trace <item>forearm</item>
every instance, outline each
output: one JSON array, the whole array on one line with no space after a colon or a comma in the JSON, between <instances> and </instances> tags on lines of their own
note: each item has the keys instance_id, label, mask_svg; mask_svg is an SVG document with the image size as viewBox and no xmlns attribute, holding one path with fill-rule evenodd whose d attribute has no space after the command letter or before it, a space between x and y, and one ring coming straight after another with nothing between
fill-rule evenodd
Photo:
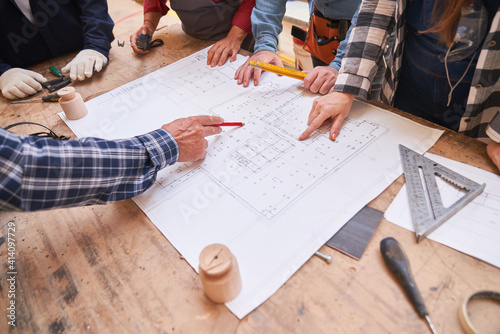
<instances>
[{"instance_id":1,"label":"forearm","mask_svg":"<svg viewBox=\"0 0 500 334\"><path fill-rule=\"evenodd\" d=\"M92 138L62 142L44 138L13 135L2 129L2 134L0 146L0 208L8 210L16 210L31 211L52 208L104 204L130 198L143 192L154 183L158 171L168 165L176 162L178 157L177 143L166 130L158 130L131 139L114 141Z\"/></svg>"},{"instance_id":2,"label":"forearm","mask_svg":"<svg viewBox=\"0 0 500 334\"><path fill-rule=\"evenodd\" d=\"M162 16L162 12L148 12L144 13L144 19L143 24L148 27L150 34L153 34L157 27Z\"/></svg>"},{"instance_id":3,"label":"forearm","mask_svg":"<svg viewBox=\"0 0 500 334\"><path fill-rule=\"evenodd\" d=\"M242 0L237 11L234 16L232 20L232 25L240 28L248 34L252 34L251 15L252 11L255 6L255 0Z\"/></svg>"},{"instance_id":4,"label":"forearm","mask_svg":"<svg viewBox=\"0 0 500 334\"><path fill-rule=\"evenodd\" d=\"M78 5L82 13L80 20L82 21L84 40L84 49L91 49L99 52L105 56L108 57L111 46L111 42L115 39L112 32L114 26L113 22L109 16L107 2L103 0L77 0Z\"/></svg>"},{"instance_id":5,"label":"forearm","mask_svg":"<svg viewBox=\"0 0 500 334\"><path fill-rule=\"evenodd\" d=\"M329 65L330 66L340 71L342 59L344 58L347 45L352 32L354 26L357 20L359 12L359 6L358 8L354 14L351 21L351 25L348 30L345 39L340 42L336 55L334 59Z\"/></svg>"},{"instance_id":6,"label":"forearm","mask_svg":"<svg viewBox=\"0 0 500 334\"><path fill-rule=\"evenodd\" d=\"M11 66L2 60L0 58L0 76L5 72L13 67L11 67Z\"/></svg>"},{"instance_id":7,"label":"forearm","mask_svg":"<svg viewBox=\"0 0 500 334\"><path fill-rule=\"evenodd\" d=\"M232 39L239 42L240 46L241 46L241 44L247 35L247 32L240 28L240 27L233 25L230 30L226 38Z\"/></svg>"},{"instance_id":8,"label":"forearm","mask_svg":"<svg viewBox=\"0 0 500 334\"><path fill-rule=\"evenodd\" d=\"M346 93L367 98L371 83L377 71L377 64L383 55L385 46L395 23L395 7L396 2L393 0L364 0L361 5L356 23L352 29L346 49L346 51L334 90L340 92Z\"/></svg>"},{"instance_id":9,"label":"forearm","mask_svg":"<svg viewBox=\"0 0 500 334\"><path fill-rule=\"evenodd\" d=\"M166 15L169 10L168 5L167 7L166 2L167 0L144 0L144 1L143 7L144 13L151 12L160 12L162 16Z\"/></svg>"},{"instance_id":10,"label":"forearm","mask_svg":"<svg viewBox=\"0 0 500 334\"><path fill-rule=\"evenodd\" d=\"M276 52L278 43L278 36L282 30L282 22L286 9L286 0L278 0L272 1L258 0L254 9L253 9L251 17L253 34L256 41L254 49L255 52L266 50Z\"/></svg>"}]
</instances>

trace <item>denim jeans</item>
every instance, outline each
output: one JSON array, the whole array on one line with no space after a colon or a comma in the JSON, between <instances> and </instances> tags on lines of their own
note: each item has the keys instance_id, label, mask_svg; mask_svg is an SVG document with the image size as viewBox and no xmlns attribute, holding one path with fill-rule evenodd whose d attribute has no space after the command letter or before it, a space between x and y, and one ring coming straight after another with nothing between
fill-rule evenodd
<instances>
[{"instance_id":1,"label":"denim jeans","mask_svg":"<svg viewBox=\"0 0 500 334\"><path fill-rule=\"evenodd\" d=\"M422 36L414 35L410 31L407 35L398 85L395 96L394 106L399 109L454 130L458 130L460 120L464 113L471 82L475 67L475 58L464 78L454 90L448 107L448 97L450 90L444 64L439 60L438 55L428 51L418 40ZM453 87L465 72L470 60L464 60L456 62L448 63L449 75Z\"/></svg>"}]
</instances>

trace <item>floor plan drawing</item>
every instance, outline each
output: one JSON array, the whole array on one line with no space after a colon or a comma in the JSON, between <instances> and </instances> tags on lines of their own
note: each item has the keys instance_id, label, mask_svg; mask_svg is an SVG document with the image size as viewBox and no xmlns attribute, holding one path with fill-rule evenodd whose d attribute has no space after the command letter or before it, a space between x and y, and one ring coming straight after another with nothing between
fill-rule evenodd
<instances>
[{"instance_id":1,"label":"floor plan drawing","mask_svg":"<svg viewBox=\"0 0 500 334\"><path fill-rule=\"evenodd\" d=\"M89 115L77 121L69 121L59 114L78 137L90 134L108 139L129 137L151 131L178 118L204 114L221 116L227 122L236 121L245 123L244 127L226 127L220 134L209 137L206 159L190 163L177 163L158 172L155 185L133 199L191 266L197 271L199 254L204 247L213 243L225 244L237 258L243 283L242 291L237 298L225 305L241 319L268 298L356 213L402 174L398 145L402 144L420 153L426 152L443 132L423 126L390 112L356 100L336 140L331 142L328 135L330 124L325 124L307 140L299 141L298 137L306 128L307 118L316 95L304 90L302 81L263 72L259 86L242 87L233 79L235 71L246 59L239 56L235 62L212 68L206 65L206 49L86 102Z\"/></svg>"}]
</instances>

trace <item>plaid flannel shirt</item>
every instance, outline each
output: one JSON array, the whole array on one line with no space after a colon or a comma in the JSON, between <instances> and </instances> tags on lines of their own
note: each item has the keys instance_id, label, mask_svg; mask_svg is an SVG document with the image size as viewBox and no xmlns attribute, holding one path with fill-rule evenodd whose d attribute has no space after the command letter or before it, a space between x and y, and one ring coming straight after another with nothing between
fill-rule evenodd
<instances>
[{"instance_id":1,"label":"plaid flannel shirt","mask_svg":"<svg viewBox=\"0 0 500 334\"><path fill-rule=\"evenodd\" d=\"M404 46L405 26L405 11L409 0L363 0L357 21L353 28L334 90L359 96L366 99L369 93L371 83L377 71L379 64L383 64L383 57L387 49L388 54L385 77L382 86L381 101L387 104L392 104L397 86L401 67ZM472 81L465 112L460 122L459 131L471 137L487 142L492 139L500 143L500 9L497 10L488 34L483 43ZM392 46L387 46L389 37L395 29L395 40Z\"/></svg>"},{"instance_id":2,"label":"plaid flannel shirt","mask_svg":"<svg viewBox=\"0 0 500 334\"><path fill-rule=\"evenodd\" d=\"M161 129L129 139L119 140L108 140L93 138L86 138L68 141L59 141L47 138L17 135L0 128L0 210L16 210L31 211L52 208L104 204L130 198L143 192L155 182L157 172L166 166L175 163L178 157L178 147L174 138L166 131Z\"/></svg>"}]
</instances>

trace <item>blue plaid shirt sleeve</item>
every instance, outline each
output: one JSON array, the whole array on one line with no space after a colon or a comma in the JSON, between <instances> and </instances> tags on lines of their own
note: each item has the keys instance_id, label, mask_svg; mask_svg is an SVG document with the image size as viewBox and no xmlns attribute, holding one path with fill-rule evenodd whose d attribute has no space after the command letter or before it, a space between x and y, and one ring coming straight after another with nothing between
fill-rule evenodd
<instances>
[{"instance_id":1,"label":"blue plaid shirt sleeve","mask_svg":"<svg viewBox=\"0 0 500 334\"><path fill-rule=\"evenodd\" d=\"M16 135L0 128L0 209L30 211L56 208L110 203L133 197L143 192L155 183L157 172L163 168L176 162L178 158L178 146L175 140L166 130L160 129L130 139L118 140L108 140L93 138L86 138L69 141L58 141L46 138Z\"/></svg>"}]
</instances>

